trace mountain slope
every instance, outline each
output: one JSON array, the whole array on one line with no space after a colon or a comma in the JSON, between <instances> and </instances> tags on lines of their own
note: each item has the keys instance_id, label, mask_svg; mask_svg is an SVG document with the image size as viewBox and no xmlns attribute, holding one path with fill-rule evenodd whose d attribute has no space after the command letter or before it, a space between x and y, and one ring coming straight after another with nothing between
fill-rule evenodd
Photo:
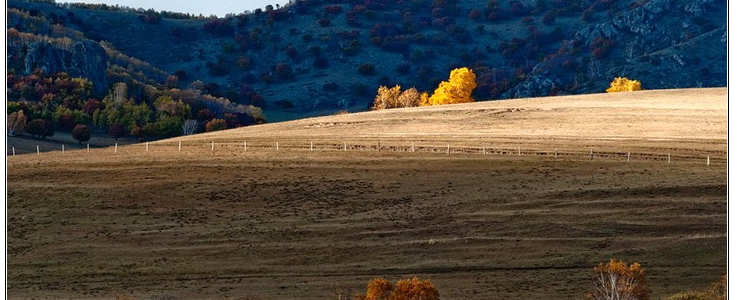
<instances>
[{"instance_id":1,"label":"mountain slope","mask_svg":"<svg viewBox=\"0 0 750 300\"><path fill-rule=\"evenodd\" d=\"M421 90L431 91L456 66L470 66L478 73L479 85L474 95L480 100L600 92L614 76L627 76L641 80L647 89L726 86L726 3L712 0L656 0L627 3L622 1L474 1L412 1L406 4L396 1L300 1L281 9L222 18L172 18L165 13L57 5L11 0L9 6L57 17L62 24L75 28L94 40L106 40L125 53L169 72L184 71L187 75L179 84L184 87L196 80L217 85L210 92L238 103L263 106L272 120L283 120L304 115L329 113L344 109L355 111L366 109L379 85L415 86ZM367 64L374 65L374 72L360 72L360 67Z\"/></svg>"}]
</instances>

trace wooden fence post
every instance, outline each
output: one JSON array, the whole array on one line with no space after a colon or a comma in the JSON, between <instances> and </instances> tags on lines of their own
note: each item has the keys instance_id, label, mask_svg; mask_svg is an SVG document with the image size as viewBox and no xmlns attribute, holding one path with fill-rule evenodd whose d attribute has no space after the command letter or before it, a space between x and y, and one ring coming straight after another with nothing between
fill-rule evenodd
<instances>
[{"instance_id":1,"label":"wooden fence post","mask_svg":"<svg viewBox=\"0 0 750 300\"><path fill-rule=\"evenodd\" d=\"M707 166L710 166L710 156L707 156Z\"/></svg>"},{"instance_id":2,"label":"wooden fence post","mask_svg":"<svg viewBox=\"0 0 750 300\"><path fill-rule=\"evenodd\" d=\"M12 152L13 156L17 155L15 153L15 147L12 147Z\"/></svg>"},{"instance_id":3,"label":"wooden fence post","mask_svg":"<svg viewBox=\"0 0 750 300\"><path fill-rule=\"evenodd\" d=\"M593 148L591 148L590 151L589 158L592 159L593 159Z\"/></svg>"},{"instance_id":4,"label":"wooden fence post","mask_svg":"<svg viewBox=\"0 0 750 300\"><path fill-rule=\"evenodd\" d=\"M311 140L310 145L310 151L313 151L313 143Z\"/></svg>"},{"instance_id":5,"label":"wooden fence post","mask_svg":"<svg viewBox=\"0 0 750 300\"><path fill-rule=\"evenodd\" d=\"M557 158L558 156L558 149L555 149L554 156L554 158Z\"/></svg>"},{"instance_id":6,"label":"wooden fence post","mask_svg":"<svg viewBox=\"0 0 750 300\"><path fill-rule=\"evenodd\" d=\"M520 157L521 153L521 148L522 147L518 146L518 154Z\"/></svg>"},{"instance_id":7,"label":"wooden fence post","mask_svg":"<svg viewBox=\"0 0 750 300\"><path fill-rule=\"evenodd\" d=\"M146 141L146 145L145 146L146 148L145 149L147 153L149 150L149 143L150 142Z\"/></svg>"},{"instance_id":8,"label":"wooden fence post","mask_svg":"<svg viewBox=\"0 0 750 300\"><path fill-rule=\"evenodd\" d=\"M87 143L87 153L90 153L90 145L91 144Z\"/></svg>"},{"instance_id":9,"label":"wooden fence post","mask_svg":"<svg viewBox=\"0 0 750 300\"><path fill-rule=\"evenodd\" d=\"M62 146L62 153L65 153L65 148L63 143Z\"/></svg>"},{"instance_id":10,"label":"wooden fence post","mask_svg":"<svg viewBox=\"0 0 750 300\"><path fill-rule=\"evenodd\" d=\"M450 155L450 144L448 144L447 147L447 154Z\"/></svg>"},{"instance_id":11,"label":"wooden fence post","mask_svg":"<svg viewBox=\"0 0 750 300\"><path fill-rule=\"evenodd\" d=\"M115 143L115 145L114 152L117 153L118 143Z\"/></svg>"},{"instance_id":12,"label":"wooden fence post","mask_svg":"<svg viewBox=\"0 0 750 300\"><path fill-rule=\"evenodd\" d=\"M627 154L627 161L630 162L631 160L631 154L629 151Z\"/></svg>"},{"instance_id":13,"label":"wooden fence post","mask_svg":"<svg viewBox=\"0 0 750 300\"><path fill-rule=\"evenodd\" d=\"M411 152L415 152L415 146L413 142L411 144Z\"/></svg>"},{"instance_id":14,"label":"wooden fence post","mask_svg":"<svg viewBox=\"0 0 750 300\"><path fill-rule=\"evenodd\" d=\"M672 163L671 162L671 153L668 153L668 164Z\"/></svg>"},{"instance_id":15,"label":"wooden fence post","mask_svg":"<svg viewBox=\"0 0 750 300\"><path fill-rule=\"evenodd\" d=\"M344 142L344 152L348 151L347 150L347 144L348 143Z\"/></svg>"},{"instance_id":16,"label":"wooden fence post","mask_svg":"<svg viewBox=\"0 0 750 300\"><path fill-rule=\"evenodd\" d=\"M279 151L279 142L276 142L276 150Z\"/></svg>"},{"instance_id":17,"label":"wooden fence post","mask_svg":"<svg viewBox=\"0 0 750 300\"><path fill-rule=\"evenodd\" d=\"M182 151L181 150L182 141L181 143L181 141L182 140L178 141L178 152Z\"/></svg>"},{"instance_id":18,"label":"wooden fence post","mask_svg":"<svg viewBox=\"0 0 750 300\"><path fill-rule=\"evenodd\" d=\"M39 145L36 146L37 154L39 157L40 153Z\"/></svg>"}]
</instances>

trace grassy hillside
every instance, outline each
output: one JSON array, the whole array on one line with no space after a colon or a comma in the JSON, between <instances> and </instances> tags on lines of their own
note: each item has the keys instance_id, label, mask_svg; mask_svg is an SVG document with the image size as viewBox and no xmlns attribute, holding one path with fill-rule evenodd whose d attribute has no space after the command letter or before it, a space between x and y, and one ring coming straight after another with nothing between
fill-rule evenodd
<instances>
[{"instance_id":1,"label":"grassy hillside","mask_svg":"<svg viewBox=\"0 0 750 300\"><path fill-rule=\"evenodd\" d=\"M515 100L346 114L250 127L151 143L148 153L142 144L113 149L17 156L8 158L8 294L10 299L103 298L125 295L140 299L204 299L256 297L263 299L332 299L337 287L363 292L368 279L382 275L391 280L413 276L432 279L444 299L581 299L589 289L593 265L611 258L642 262L656 299L686 289L702 289L726 271L726 88L656 91ZM567 150L572 155L539 155L557 148ZM484 146L492 152L487 155L467 150ZM628 150L640 154L628 163L624 155ZM450 156L444 152L448 142L456 149ZM705 155L713 155L710 167L705 164ZM665 161L665 153L674 155L670 164ZM360 147L343 149L343 142ZM521 145L522 156L511 151ZM419 151L408 151L412 141ZM592 147L597 156L587 157ZM251 146L243 152L245 139Z\"/></svg>"},{"instance_id":2,"label":"grassy hillside","mask_svg":"<svg viewBox=\"0 0 750 300\"><path fill-rule=\"evenodd\" d=\"M601 92L616 75L640 79L648 89L726 86L726 3L719 1L673 0L627 1L584 0L568 1L442 1L420 0L409 1L317 0L297 1L287 7L224 17L194 17L170 13L87 5L55 5L47 3L12 0L9 5L80 31L90 39L107 42L126 54L144 61L171 74L183 74L178 83L183 89L198 80L210 86L210 95L227 98L236 103L262 106L271 121L286 120L304 116L326 114L341 110L361 111L366 109L379 85L400 85L430 92L457 66L472 67L478 74L477 99L482 100ZM364 65L373 65L372 71L360 70Z\"/></svg>"}]
</instances>

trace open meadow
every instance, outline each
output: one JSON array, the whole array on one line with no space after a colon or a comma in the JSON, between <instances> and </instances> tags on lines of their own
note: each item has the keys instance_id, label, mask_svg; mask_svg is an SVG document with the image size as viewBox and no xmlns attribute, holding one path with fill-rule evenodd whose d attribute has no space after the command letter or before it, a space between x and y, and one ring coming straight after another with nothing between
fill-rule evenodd
<instances>
[{"instance_id":1,"label":"open meadow","mask_svg":"<svg viewBox=\"0 0 750 300\"><path fill-rule=\"evenodd\" d=\"M499 101L354 113L268 124L152 142L121 147L21 155L7 157L8 173L8 296L12 299L114 299L117 294L139 299L217 299L255 297L262 299L333 299L338 287L362 294L369 278L382 277L393 280L415 276L433 281L444 299L582 299L590 289L594 265L615 258L643 264L655 299L689 289L703 289L726 272L727 162L727 88L648 91Z\"/></svg>"}]
</instances>

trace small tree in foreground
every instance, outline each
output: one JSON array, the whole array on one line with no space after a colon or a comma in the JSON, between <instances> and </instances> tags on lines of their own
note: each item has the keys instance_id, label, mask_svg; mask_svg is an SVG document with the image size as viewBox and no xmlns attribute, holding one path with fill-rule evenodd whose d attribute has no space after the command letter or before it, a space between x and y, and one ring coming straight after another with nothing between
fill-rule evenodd
<instances>
[{"instance_id":1,"label":"small tree in foreground","mask_svg":"<svg viewBox=\"0 0 750 300\"><path fill-rule=\"evenodd\" d=\"M595 300L650 300L651 291L646 282L646 272L641 267L639 263L634 263L630 265L624 262L612 259L607 263L601 263L594 268L595 274L593 279L595 288L593 292L588 295L588 299Z\"/></svg>"},{"instance_id":2,"label":"small tree in foreground","mask_svg":"<svg viewBox=\"0 0 750 300\"><path fill-rule=\"evenodd\" d=\"M382 278L378 278L374 279L369 282L366 295L356 296L360 300L439 300L439 294L435 286L428 280L423 281L416 278L399 280L395 286L388 281Z\"/></svg>"},{"instance_id":3,"label":"small tree in foreground","mask_svg":"<svg viewBox=\"0 0 750 300\"><path fill-rule=\"evenodd\" d=\"M717 298L721 300L726 300L728 292L727 290L728 276L726 273L720 280L712 284L712 285L708 292L713 295Z\"/></svg>"},{"instance_id":4,"label":"small tree in foreground","mask_svg":"<svg viewBox=\"0 0 750 300\"><path fill-rule=\"evenodd\" d=\"M367 300L384 300L389 299L390 294L393 290L393 285L388 280L381 278L377 278L371 280L368 285L366 295L364 299Z\"/></svg>"},{"instance_id":5,"label":"small tree in foreground","mask_svg":"<svg viewBox=\"0 0 750 300\"><path fill-rule=\"evenodd\" d=\"M73 129L71 133L72 137L78 141L80 145L80 143L84 142L89 140L91 136L90 131L87 126L82 124L77 124Z\"/></svg>"},{"instance_id":6,"label":"small tree in foreground","mask_svg":"<svg viewBox=\"0 0 750 300\"><path fill-rule=\"evenodd\" d=\"M724 275L720 280L712 284L712 285L709 289L702 291L691 291L683 292L669 296L661 299L666 300L727 300L727 275Z\"/></svg>"},{"instance_id":7,"label":"small tree in foreground","mask_svg":"<svg viewBox=\"0 0 750 300\"><path fill-rule=\"evenodd\" d=\"M606 91L607 93L620 92L637 91L642 90L641 82L637 80L631 80L625 77L617 77L611 82L610 86Z\"/></svg>"}]
</instances>

